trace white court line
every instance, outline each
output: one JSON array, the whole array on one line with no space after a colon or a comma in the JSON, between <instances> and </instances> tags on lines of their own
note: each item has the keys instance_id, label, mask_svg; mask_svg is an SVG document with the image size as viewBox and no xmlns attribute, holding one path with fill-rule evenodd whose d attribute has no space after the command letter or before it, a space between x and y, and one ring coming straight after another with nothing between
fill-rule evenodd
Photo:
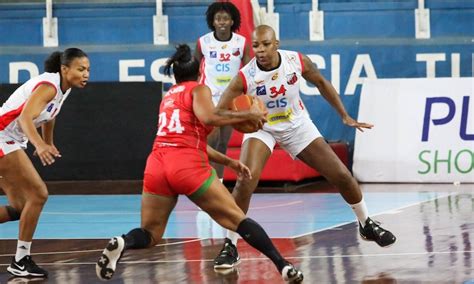
<instances>
[{"instance_id":1,"label":"white court line","mask_svg":"<svg viewBox=\"0 0 474 284\"><path fill-rule=\"evenodd\" d=\"M30 254L32 255L46 255L63 254L78 253L99 252L104 250L102 249L95 249L93 250L85 250L67 251L47 252L35 253ZM195 239L184 241L160 244L155 245L155 247L161 247L187 243L196 242L204 240L206 240L209 238L205 238L201 239ZM0 257L4 257L13 256L16 254L0 254Z\"/></svg>"},{"instance_id":2,"label":"white court line","mask_svg":"<svg viewBox=\"0 0 474 284\"><path fill-rule=\"evenodd\" d=\"M45 215L139 215L142 213L138 212L56 212L52 212L44 211L40 214ZM304 202L302 201L295 201L291 202L266 206L254 207L250 207L249 210L256 210L274 208L280 207L284 207L299 204ZM196 210L174 210L174 213L192 213L198 212L202 211L198 208L194 209Z\"/></svg>"},{"instance_id":3,"label":"white court line","mask_svg":"<svg viewBox=\"0 0 474 284\"><path fill-rule=\"evenodd\" d=\"M447 194L443 196L435 197L431 199L426 200L413 203L393 209L392 209L385 211L372 215L369 214L371 217L386 214L401 213L401 210L410 207L424 203L433 201L434 200L444 198L455 194L459 194L457 192L453 192ZM290 239L293 239L303 237L312 234L332 229L355 222L356 221L349 221L351 222L346 222L331 226L331 227L324 228L310 232L290 237Z\"/></svg>"},{"instance_id":4,"label":"white court line","mask_svg":"<svg viewBox=\"0 0 474 284\"><path fill-rule=\"evenodd\" d=\"M474 253L473 249L468 251L449 251L427 252L396 253L370 254L335 255L308 256L296 257L285 257L285 259L297 259L301 260L308 259L320 259L343 258L350 258L373 257L402 256L415 256L432 255L455 254ZM137 261L121 261L120 264L148 264L171 263L177 263L200 262L213 262L215 259L193 259L191 260L181 259L179 260L159 260L149 261L145 260ZM36 264L46 266L51 265L95 265L97 262L51 262L44 263L38 263ZM271 261L265 257L258 257L256 258L241 258L241 261L259 261L266 260ZM0 266L6 266L10 265L10 263L0 263Z\"/></svg>"}]
</instances>

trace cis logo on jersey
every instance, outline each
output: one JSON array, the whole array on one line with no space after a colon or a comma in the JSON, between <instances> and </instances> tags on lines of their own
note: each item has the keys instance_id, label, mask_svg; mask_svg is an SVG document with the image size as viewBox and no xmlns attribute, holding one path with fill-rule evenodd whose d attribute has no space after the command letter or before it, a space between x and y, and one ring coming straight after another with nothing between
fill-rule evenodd
<instances>
[{"instance_id":1,"label":"cis logo on jersey","mask_svg":"<svg viewBox=\"0 0 474 284\"><path fill-rule=\"evenodd\" d=\"M240 54L240 49L238 48L234 48L232 51L232 55L235 56L239 56Z\"/></svg>"},{"instance_id":2,"label":"cis logo on jersey","mask_svg":"<svg viewBox=\"0 0 474 284\"><path fill-rule=\"evenodd\" d=\"M291 85L295 84L297 82L298 78L296 74L296 72L294 72L291 74L286 75L287 81L288 84Z\"/></svg>"},{"instance_id":3,"label":"cis logo on jersey","mask_svg":"<svg viewBox=\"0 0 474 284\"><path fill-rule=\"evenodd\" d=\"M256 95L258 96L262 96L267 94L266 91L265 85L261 86L257 86L256 89Z\"/></svg>"}]
</instances>

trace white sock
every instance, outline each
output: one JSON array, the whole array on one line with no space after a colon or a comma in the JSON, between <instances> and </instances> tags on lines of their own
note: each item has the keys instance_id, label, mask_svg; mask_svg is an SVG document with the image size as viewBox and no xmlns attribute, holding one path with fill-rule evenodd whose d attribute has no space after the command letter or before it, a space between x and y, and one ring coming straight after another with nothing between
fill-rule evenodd
<instances>
[{"instance_id":1,"label":"white sock","mask_svg":"<svg viewBox=\"0 0 474 284\"><path fill-rule=\"evenodd\" d=\"M223 178L219 178L220 182L223 183Z\"/></svg>"},{"instance_id":2,"label":"white sock","mask_svg":"<svg viewBox=\"0 0 474 284\"><path fill-rule=\"evenodd\" d=\"M239 234L230 230L227 230L227 232L226 237L231 240L232 244L235 246L237 246L237 242L239 237Z\"/></svg>"},{"instance_id":3,"label":"white sock","mask_svg":"<svg viewBox=\"0 0 474 284\"><path fill-rule=\"evenodd\" d=\"M24 257L28 255L30 255L30 250L32 242L27 242L19 240L18 241L17 248L15 256L15 261L19 261Z\"/></svg>"},{"instance_id":4,"label":"white sock","mask_svg":"<svg viewBox=\"0 0 474 284\"><path fill-rule=\"evenodd\" d=\"M362 226L365 226L365 223L368 217L368 210L365 203L364 199L362 197L362 200L358 203L354 204L350 204L351 207L357 217L358 220Z\"/></svg>"}]
</instances>

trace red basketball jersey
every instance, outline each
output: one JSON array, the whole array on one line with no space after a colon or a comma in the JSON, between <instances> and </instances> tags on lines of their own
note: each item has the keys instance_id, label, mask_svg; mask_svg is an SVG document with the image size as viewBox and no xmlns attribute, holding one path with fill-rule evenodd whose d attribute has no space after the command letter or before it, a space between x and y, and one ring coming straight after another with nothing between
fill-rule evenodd
<instances>
[{"instance_id":1,"label":"red basketball jersey","mask_svg":"<svg viewBox=\"0 0 474 284\"><path fill-rule=\"evenodd\" d=\"M193 112L193 97L192 90L200 84L194 81L188 81L173 86L164 96L160 106L159 115L158 130L153 149L157 150L161 148L172 147L180 147L198 149L206 152L207 139L207 135L212 131L213 127L206 126L200 122Z\"/></svg>"}]
</instances>

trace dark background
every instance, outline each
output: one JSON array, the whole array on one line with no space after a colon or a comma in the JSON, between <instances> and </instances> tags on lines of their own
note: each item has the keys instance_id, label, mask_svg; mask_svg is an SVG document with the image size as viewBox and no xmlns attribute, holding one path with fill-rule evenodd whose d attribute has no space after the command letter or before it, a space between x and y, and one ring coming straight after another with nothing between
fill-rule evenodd
<instances>
[{"instance_id":1,"label":"dark background","mask_svg":"<svg viewBox=\"0 0 474 284\"><path fill-rule=\"evenodd\" d=\"M31 156L35 148L29 143L27 152L41 176L45 181L70 180L142 180L147 156L151 150L152 144L157 130L158 110L161 99L162 87L160 82L96 82L88 84L84 89L73 89L55 120L54 143L62 155L53 165L44 167L37 157ZM19 85L15 84L0 84L0 104L3 104Z\"/></svg>"}]
</instances>

